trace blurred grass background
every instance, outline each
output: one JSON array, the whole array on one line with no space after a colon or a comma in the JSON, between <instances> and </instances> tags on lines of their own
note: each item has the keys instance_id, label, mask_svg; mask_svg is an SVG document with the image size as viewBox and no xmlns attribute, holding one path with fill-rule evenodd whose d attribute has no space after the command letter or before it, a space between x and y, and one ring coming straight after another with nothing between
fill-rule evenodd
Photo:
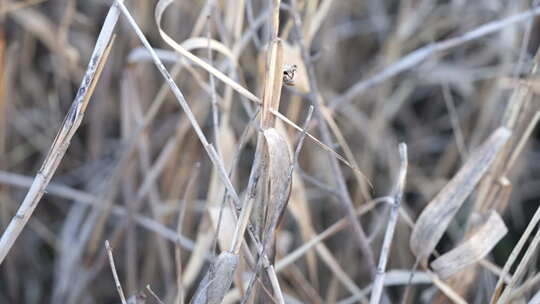
<instances>
[{"instance_id":1,"label":"blurred grass background","mask_svg":"<svg viewBox=\"0 0 540 304\"><path fill-rule=\"evenodd\" d=\"M213 251L208 248L194 258L192 250L212 228L206 209L211 195L212 166L174 97L167 92L162 106L140 136L132 137L165 83L121 15L112 51L83 121L47 192L27 227L0 268L0 303L119 303L102 241L111 240L119 274L128 297L143 292L148 283L166 304L177 295L174 244L178 211L186 204L186 215L182 228L182 264L200 263L184 280L188 300L209 263L203 258ZM408 144L409 168L402 207L414 220L464 163L470 153L504 121L504 114L518 85L526 85L531 90L514 129L518 140L537 112L539 84L536 73L531 73L540 40L540 24L536 18L509 25L496 32L430 56L406 70L359 93L343 96L357 83L373 77L413 51L441 40L457 37L488 22L501 19L532 9L532 1L392 0L297 1L319 90L358 167L373 186L343 163L341 169L356 208L391 192L399 170L398 142ZM0 5L0 228L8 225L47 152L79 86L98 33L111 2L64 0L20 1L1 0ZM166 11L163 27L178 43L196 37L216 39L230 50L239 49L237 62L215 51L212 64L260 97L264 78L259 58L267 45L270 1L177 1ZM476 280L455 290L471 303L488 303L500 269L530 221L540 198L539 138L534 132L522 154L506 173L512 189L492 207L503 215L509 232L485 261L494 268L473 272ZM277 236L277 260L309 240L302 224L319 233L345 216L326 151L308 138L302 150L290 205L303 203L307 207L295 216L288 212ZM163 49L168 68L184 66L175 79L208 137L217 140L213 131L208 72L179 59L161 39L154 18L155 1L133 0L125 2L155 49ZM256 142L252 129L244 146L240 145L241 136L250 125L258 107L217 80L219 119L227 124L228 135L220 138L223 158L230 164L240 148L233 181L240 194L246 187ZM351 293L322 259L313 253L316 268L311 269L306 255L278 274L284 291L292 300L307 303L344 303ZM350 227L324 241L334 258L358 287L363 288L371 282ZM403 274L400 283L386 289L390 302L400 303L415 258L409 248L410 226L399 220L387 268ZM280 112L300 126L309 108L307 74L298 71L294 86L283 88ZM469 218L477 203L473 194L464 205L436 249L443 253L455 247L465 235ZM360 218L377 260L388 214L386 206L378 205ZM404 303L431 303L437 301L436 288L432 283L414 285ZM297 42L292 23L289 1L283 1L280 35L293 49ZM536 280L514 303L526 303L540 285ZM524 282L536 278L538 259L536 253L527 270ZM285 52L284 63L302 63L297 54ZM193 49L194 54L209 62L207 48ZM334 151L346 156L341 142L335 137ZM185 195L188 181L195 175L191 194ZM293 142L299 133L288 127L289 138ZM316 120L308 130L319 138ZM130 143L135 143L134 153L126 153Z\"/></svg>"}]
</instances>

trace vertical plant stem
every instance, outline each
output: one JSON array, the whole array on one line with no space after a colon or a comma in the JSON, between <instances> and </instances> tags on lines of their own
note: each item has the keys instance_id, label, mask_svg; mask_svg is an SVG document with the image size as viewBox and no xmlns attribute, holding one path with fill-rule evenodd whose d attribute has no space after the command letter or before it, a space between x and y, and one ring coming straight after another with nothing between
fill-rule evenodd
<instances>
[{"instance_id":1,"label":"vertical plant stem","mask_svg":"<svg viewBox=\"0 0 540 304\"><path fill-rule=\"evenodd\" d=\"M386 267L388 258L395 229L399 215L399 211L401 203L407 170L408 165L407 154L407 147L405 143L401 143L399 146L400 159L401 165L398 179L394 193L390 216L387 228L385 234L382 247L379 261L370 300L370 304L378 304L380 301L383 289Z\"/></svg>"},{"instance_id":2,"label":"vertical plant stem","mask_svg":"<svg viewBox=\"0 0 540 304\"><path fill-rule=\"evenodd\" d=\"M103 25L92 54L85 74L76 96L50 149L47 156L40 169L37 173L32 184L16 214L12 219L9 225L4 232L0 241L0 264L1 264L28 221L44 193L46 188L53 176L70 144L71 140L81 123L87 106L101 72L103 68L109 52L112 45L114 29L120 13L116 5L112 5L108 13Z\"/></svg>"},{"instance_id":3,"label":"vertical plant stem","mask_svg":"<svg viewBox=\"0 0 540 304\"><path fill-rule=\"evenodd\" d=\"M118 292L122 302L122 304L127 304L125 296L120 282L118 276L114 262L114 259L112 254L112 250L108 240L106 240L105 243L106 248L110 265L113 276L115 282L116 288Z\"/></svg>"}]
</instances>

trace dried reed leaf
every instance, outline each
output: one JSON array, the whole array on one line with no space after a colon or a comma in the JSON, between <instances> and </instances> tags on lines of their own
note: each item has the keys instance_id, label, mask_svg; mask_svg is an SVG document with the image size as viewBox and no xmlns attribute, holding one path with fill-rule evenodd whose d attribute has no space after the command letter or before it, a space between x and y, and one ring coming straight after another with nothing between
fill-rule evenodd
<instances>
[{"instance_id":1,"label":"dried reed leaf","mask_svg":"<svg viewBox=\"0 0 540 304\"><path fill-rule=\"evenodd\" d=\"M220 42L214 39L209 39L205 37L192 37L182 42L181 46L190 51L198 49L210 49L220 53L227 57L234 64L236 64L236 57L229 48ZM128 56L128 62L148 61L152 61L152 57L146 48L142 47L137 47L132 50ZM168 61L177 62L181 57L177 52L156 48L155 50L163 61Z\"/></svg>"},{"instance_id":2,"label":"dried reed leaf","mask_svg":"<svg viewBox=\"0 0 540 304\"><path fill-rule=\"evenodd\" d=\"M258 204L254 210L253 215L256 233L263 237L265 236L271 224L271 219L277 216L279 199L269 197L274 190L270 190L273 182L276 178L277 171L271 171L277 169L275 164L280 162L279 158L279 150L288 145L275 146L278 140L274 135L278 136L280 135L271 131L269 137L264 133L275 125L275 117L271 115L271 111L279 108L283 78L281 73L282 69L283 48L281 39L274 38L270 44L265 65L261 75L264 81L262 104L261 119L260 124L263 131L258 137L256 155L252 172L257 168L255 162L260 161L260 172L268 174L263 174L264 182L258 191L262 194L259 199L253 201L254 195L247 194L253 198L247 201ZM277 156L277 160L274 161L273 168L269 168L270 158ZM287 171L286 167L280 169ZM274 177L270 176L274 173ZM248 184L248 189L251 188Z\"/></svg>"},{"instance_id":3,"label":"dried reed leaf","mask_svg":"<svg viewBox=\"0 0 540 304\"><path fill-rule=\"evenodd\" d=\"M259 98L258 98L245 88L220 71L185 49L182 45L179 44L164 31L161 26L161 21L163 14L167 8L174 0L160 0L157 4L155 10L155 19L161 36L164 41L177 52L188 59L206 70L238 92L238 93L255 102L259 102Z\"/></svg>"},{"instance_id":4,"label":"dried reed leaf","mask_svg":"<svg viewBox=\"0 0 540 304\"><path fill-rule=\"evenodd\" d=\"M303 242L306 243L316 234L314 228L313 222L309 207L305 184L297 172L293 172L291 183L291 193L287 207L298 224ZM316 256L314 251L310 251L306 253L306 259L309 272L310 278L314 284L318 281L317 270L317 263ZM280 132L282 134L287 134L284 123L280 121L276 122L276 127ZM292 156L294 151L290 150L290 152Z\"/></svg>"},{"instance_id":5,"label":"dried reed leaf","mask_svg":"<svg viewBox=\"0 0 540 304\"><path fill-rule=\"evenodd\" d=\"M485 257L504 236L508 230L504 222L500 216L496 211L492 211L487 215L488 217L484 224L467 240L457 247L439 257L430 264L432 269L442 278L445 279L465 268L476 263Z\"/></svg>"},{"instance_id":6,"label":"dried reed leaf","mask_svg":"<svg viewBox=\"0 0 540 304\"><path fill-rule=\"evenodd\" d=\"M268 158L268 174L269 190L267 212L266 229L270 228L270 225L274 218L274 217L278 217L277 223L279 223L284 211L290 195L291 187L291 180L289 177L289 169L293 163L290 154L289 144L276 128L268 128L263 133L266 143Z\"/></svg>"},{"instance_id":7,"label":"dried reed leaf","mask_svg":"<svg viewBox=\"0 0 540 304\"><path fill-rule=\"evenodd\" d=\"M270 293L263 291L271 286L273 291L273 296L277 297L279 303L283 303L281 293L281 289L273 270L273 262L275 254L275 231L277 226L281 220L289 198L291 189L292 161L289 150L289 144L276 128L266 128L258 139L265 144L257 146L262 146L262 152L258 152L261 166L254 165L254 170L260 170L263 174L265 182L262 186L263 191L261 198L257 200L258 206L255 210L253 215L255 228L258 234L262 235L262 248L258 248L263 251L263 256L267 254L270 258L266 258L260 259L256 266L254 275L250 279L246 292L245 298L249 298L259 272L262 266L266 264L265 268L270 271L262 274L262 285L258 285L255 292L259 302L264 303L271 300ZM250 208L254 204L253 200L248 200L248 205L243 208ZM248 197L250 191L248 185ZM239 225L244 225L241 221Z\"/></svg>"},{"instance_id":8,"label":"dried reed leaf","mask_svg":"<svg viewBox=\"0 0 540 304\"><path fill-rule=\"evenodd\" d=\"M195 304L220 304L232 283L235 269L238 264L239 259L238 255L225 251L220 254L212 264L201 282L190 303Z\"/></svg>"},{"instance_id":9,"label":"dried reed leaf","mask_svg":"<svg viewBox=\"0 0 540 304\"><path fill-rule=\"evenodd\" d=\"M466 163L452 179L437 195L422 212L413 229L410 241L410 246L413 253L419 258L425 258L431 254L451 221L465 200L471 193L479 181L485 174L491 165L498 153L510 137L511 131L501 126L474 152L470 156Z\"/></svg>"},{"instance_id":10,"label":"dried reed leaf","mask_svg":"<svg viewBox=\"0 0 540 304\"><path fill-rule=\"evenodd\" d=\"M235 57L231 49L222 43L214 39L206 37L192 37L184 41L180 44L187 50L209 48L222 54L226 56L233 62L235 62Z\"/></svg>"}]
</instances>

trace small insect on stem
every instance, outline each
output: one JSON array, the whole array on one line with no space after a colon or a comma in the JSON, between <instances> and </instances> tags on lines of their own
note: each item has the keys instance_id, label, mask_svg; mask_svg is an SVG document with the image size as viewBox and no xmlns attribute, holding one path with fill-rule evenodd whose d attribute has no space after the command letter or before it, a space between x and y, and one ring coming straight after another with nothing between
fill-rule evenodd
<instances>
[{"instance_id":1,"label":"small insect on stem","mask_svg":"<svg viewBox=\"0 0 540 304\"><path fill-rule=\"evenodd\" d=\"M295 73L297 69L297 65L293 64L284 64L283 77L283 83L286 85L293 86L294 84L294 79Z\"/></svg>"}]
</instances>

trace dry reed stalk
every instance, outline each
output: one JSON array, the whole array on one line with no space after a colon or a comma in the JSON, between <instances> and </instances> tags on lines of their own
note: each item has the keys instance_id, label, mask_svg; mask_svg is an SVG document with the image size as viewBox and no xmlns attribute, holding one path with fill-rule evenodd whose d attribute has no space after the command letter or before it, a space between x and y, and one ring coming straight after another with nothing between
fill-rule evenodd
<instances>
[{"instance_id":1,"label":"dry reed stalk","mask_svg":"<svg viewBox=\"0 0 540 304\"><path fill-rule=\"evenodd\" d=\"M540 230L538 230L532 242L528 247L517 268L512 276L511 282L503 289L503 283L502 279L498 281L490 303L506 303L509 299L511 291L520 279L520 278L524 273L524 269L534 251L535 251L539 241ZM537 209L532 219L527 226L526 230L521 236L518 242L512 251L503 268L503 274L499 277L503 278L505 274L509 273L510 269L514 264L518 256L523 248L525 243L540 220L540 208Z\"/></svg>"},{"instance_id":2,"label":"dry reed stalk","mask_svg":"<svg viewBox=\"0 0 540 304\"><path fill-rule=\"evenodd\" d=\"M147 285L146 288L148 291L152 296L158 304L164 304L164 303L151 288L150 285Z\"/></svg>"},{"instance_id":3,"label":"dry reed stalk","mask_svg":"<svg viewBox=\"0 0 540 304\"><path fill-rule=\"evenodd\" d=\"M105 240L105 245L110 265L113 276L115 283L116 288L120 297L122 304L127 304L121 284L119 279L118 276L115 265L111 247L108 240Z\"/></svg>"},{"instance_id":4,"label":"dry reed stalk","mask_svg":"<svg viewBox=\"0 0 540 304\"><path fill-rule=\"evenodd\" d=\"M9 225L4 232L0 241L0 264L4 259L35 209L44 193L47 186L59 165L69 145L71 139L77 130L81 123L87 106L96 84L103 69L112 45L114 29L119 16L119 12L114 4L112 5L102 27L102 29L98 38L86 72L80 87L69 111L52 145L48 154L36 176L24 200Z\"/></svg>"},{"instance_id":5,"label":"dry reed stalk","mask_svg":"<svg viewBox=\"0 0 540 304\"><path fill-rule=\"evenodd\" d=\"M122 178L121 184L122 186L122 194L128 214L126 224L126 233L125 244L126 258L124 259L126 272L126 290L128 295L133 293L136 289L138 275L139 271L137 263L137 241L134 221L133 217L136 211L134 202L135 200L135 180L137 168L132 166L126 170L126 174ZM138 97L133 85L133 74L124 70L123 80L121 86L121 125L121 133L124 138L128 133L135 121L133 110L130 104L130 100L134 98L136 99L134 103L138 103Z\"/></svg>"},{"instance_id":6,"label":"dry reed stalk","mask_svg":"<svg viewBox=\"0 0 540 304\"><path fill-rule=\"evenodd\" d=\"M406 144L402 143L399 146L400 161L401 163L400 170L393 195L392 196L391 211L387 227L385 234L380 256L379 263L377 267L377 272L374 280L372 292L370 300L370 304L376 304L380 303L384 284L386 267L395 228L397 223L399 211L400 208L404 190L408 164L407 149Z\"/></svg>"}]
</instances>

